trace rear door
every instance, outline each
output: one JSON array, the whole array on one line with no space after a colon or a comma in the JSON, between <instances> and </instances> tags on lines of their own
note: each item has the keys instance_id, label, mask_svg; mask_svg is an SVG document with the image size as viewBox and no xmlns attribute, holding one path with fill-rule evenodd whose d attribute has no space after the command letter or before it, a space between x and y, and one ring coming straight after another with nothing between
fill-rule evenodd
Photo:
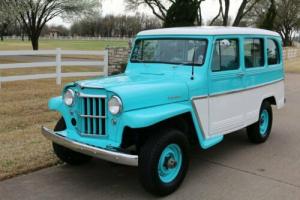
<instances>
[{"instance_id":1,"label":"rear door","mask_svg":"<svg viewBox=\"0 0 300 200\"><path fill-rule=\"evenodd\" d=\"M242 91L244 88L244 72L242 60L243 50L241 44L242 38L235 36L237 37L215 37L213 51L209 73L209 135L211 136L228 133L243 127L244 123L244 110L243 101L245 101Z\"/></svg>"}]
</instances>

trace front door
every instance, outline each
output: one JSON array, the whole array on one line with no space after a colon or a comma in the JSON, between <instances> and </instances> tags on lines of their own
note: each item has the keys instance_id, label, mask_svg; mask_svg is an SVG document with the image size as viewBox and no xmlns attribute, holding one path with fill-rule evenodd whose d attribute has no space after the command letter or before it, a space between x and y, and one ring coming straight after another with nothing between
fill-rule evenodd
<instances>
[{"instance_id":1,"label":"front door","mask_svg":"<svg viewBox=\"0 0 300 200\"><path fill-rule=\"evenodd\" d=\"M241 39L237 37L215 37L213 52L209 74L209 136L212 136L229 133L243 127L244 121L244 115L243 100L243 92L241 92L244 88L244 70L241 66L242 61L241 57L242 53L241 43Z\"/></svg>"}]
</instances>

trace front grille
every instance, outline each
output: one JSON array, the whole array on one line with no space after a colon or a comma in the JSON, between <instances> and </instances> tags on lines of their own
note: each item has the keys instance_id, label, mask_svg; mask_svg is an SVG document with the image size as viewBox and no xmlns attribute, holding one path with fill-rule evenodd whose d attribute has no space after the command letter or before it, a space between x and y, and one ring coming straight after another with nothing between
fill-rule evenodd
<instances>
[{"instance_id":1,"label":"front grille","mask_svg":"<svg viewBox=\"0 0 300 200\"><path fill-rule=\"evenodd\" d=\"M79 102L80 106L79 119L78 128L82 135L93 136L101 136L105 135L106 129L105 124L106 126L106 112L105 108L106 102L106 96L99 96L79 94Z\"/></svg>"}]
</instances>

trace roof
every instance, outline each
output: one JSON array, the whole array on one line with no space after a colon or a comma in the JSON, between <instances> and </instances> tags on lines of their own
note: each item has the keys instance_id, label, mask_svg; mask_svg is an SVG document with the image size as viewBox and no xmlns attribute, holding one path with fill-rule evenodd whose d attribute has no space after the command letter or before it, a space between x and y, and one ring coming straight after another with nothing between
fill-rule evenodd
<instances>
[{"instance_id":1,"label":"roof","mask_svg":"<svg viewBox=\"0 0 300 200\"><path fill-rule=\"evenodd\" d=\"M225 35L240 34L238 35L245 34L265 35L274 36L280 36L277 32L261 29L256 28L240 27L233 27L213 26L196 26L192 27L184 27L172 28L156 29L143 31L139 33L138 32L138 36L149 35Z\"/></svg>"}]
</instances>

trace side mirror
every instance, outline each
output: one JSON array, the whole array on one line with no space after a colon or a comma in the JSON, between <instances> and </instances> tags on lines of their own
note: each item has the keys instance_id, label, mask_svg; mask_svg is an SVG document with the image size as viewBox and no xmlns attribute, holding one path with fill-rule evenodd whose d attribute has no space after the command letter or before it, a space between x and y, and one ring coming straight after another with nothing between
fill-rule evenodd
<instances>
[{"instance_id":1,"label":"side mirror","mask_svg":"<svg viewBox=\"0 0 300 200\"><path fill-rule=\"evenodd\" d=\"M225 39L220 41L220 45L222 48L226 48L231 46L231 44L229 40Z\"/></svg>"}]
</instances>

